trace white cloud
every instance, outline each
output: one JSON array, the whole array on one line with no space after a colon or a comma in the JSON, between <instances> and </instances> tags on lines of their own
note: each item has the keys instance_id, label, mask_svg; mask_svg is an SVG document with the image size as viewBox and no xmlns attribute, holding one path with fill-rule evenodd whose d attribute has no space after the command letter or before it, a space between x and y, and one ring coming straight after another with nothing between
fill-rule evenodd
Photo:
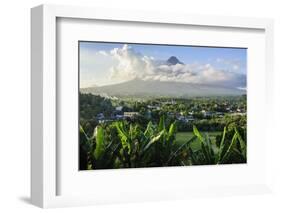
<instances>
[{"instance_id":1,"label":"white cloud","mask_svg":"<svg viewBox=\"0 0 281 213\"><path fill-rule=\"evenodd\" d=\"M232 69L235 70L239 70L240 66L236 64L232 66Z\"/></svg>"},{"instance_id":2,"label":"white cloud","mask_svg":"<svg viewBox=\"0 0 281 213\"><path fill-rule=\"evenodd\" d=\"M104 56L108 56L107 52L102 50L100 51L98 51L98 53Z\"/></svg>"},{"instance_id":3,"label":"white cloud","mask_svg":"<svg viewBox=\"0 0 281 213\"><path fill-rule=\"evenodd\" d=\"M230 70L235 72L239 71L239 68L240 70L242 63L241 65L241 61L237 59L233 59L229 60L229 59L218 58L217 57L216 62L225 66L229 67Z\"/></svg>"},{"instance_id":4,"label":"white cloud","mask_svg":"<svg viewBox=\"0 0 281 213\"><path fill-rule=\"evenodd\" d=\"M223 61L223 59L221 58L217 58L216 61L217 62L219 63Z\"/></svg>"},{"instance_id":5,"label":"white cloud","mask_svg":"<svg viewBox=\"0 0 281 213\"><path fill-rule=\"evenodd\" d=\"M149 80L170 81L194 83L205 84L217 85L224 86L245 87L246 83L246 79L244 75L229 71L215 69L211 64L202 64L198 63L190 64L181 64L169 65L164 61L160 61L148 56L142 55L141 53L137 52L130 46L125 45L121 48L113 48L110 52L100 51L104 55L109 55L118 61L116 62L118 63L110 68L110 81L115 82L119 82L128 81L137 78L144 80ZM239 69L238 65L233 65L232 69ZM224 59L216 59L217 62L222 62Z\"/></svg>"}]
</instances>

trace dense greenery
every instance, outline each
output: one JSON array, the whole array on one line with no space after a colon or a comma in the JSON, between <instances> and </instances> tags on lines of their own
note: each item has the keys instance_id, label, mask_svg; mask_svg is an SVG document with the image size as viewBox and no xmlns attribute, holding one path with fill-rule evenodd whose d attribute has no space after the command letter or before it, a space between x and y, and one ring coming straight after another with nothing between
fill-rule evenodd
<instances>
[{"instance_id":1,"label":"dense greenery","mask_svg":"<svg viewBox=\"0 0 281 213\"><path fill-rule=\"evenodd\" d=\"M246 97L225 97L181 99L172 100L168 98L141 100L114 98L115 99L87 94L80 94L80 170L93 169L130 168L151 167L197 165L243 163L247 161L246 152L247 144L246 135ZM128 112L135 113L126 117Z\"/></svg>"},{"instance_id":2,"label":"dense greenery","mask_svg":"<svg viewBox=\"0 0 281 213\"><path fill-rule=\"evenodd\" d=\"M227 126L219 137L213 142L207 134L201 134L195 126L193 128L193 137L180 144L176 142L176 122L173 123L166 127L164 117L161 117L159 124L156 126L149 122L144 132L139 125L121 121L113 123L107 126L99 125L95 128L93 135L89 137L80 126L80 169L100 169L123 168L155 167L168 166L203 165L212 164L241 163L246 162L246 143L236 127ZM193 143L199 143L199 148L195 149L190 145Z\"/></svg>"}]
</instances>

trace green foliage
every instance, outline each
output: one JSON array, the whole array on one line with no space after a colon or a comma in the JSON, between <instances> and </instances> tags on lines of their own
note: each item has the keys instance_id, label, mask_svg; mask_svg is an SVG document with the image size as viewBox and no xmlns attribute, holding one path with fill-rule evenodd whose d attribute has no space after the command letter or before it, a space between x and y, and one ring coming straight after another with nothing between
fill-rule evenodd
<instances>
[{"instance_id":1,"label":"green foliage","mask_svg":"<svg viewBox=\"0 0 281 213\"><path fill-rule=\"evenodd\" d=\"M97 160L98 159L103 155L105 150L104 135L104 130L101 128L103 127L97 126L95 130L96 132L95 131L94 135L96 139L95 142L96 140L96 146L94 152L94 156Z\"/></svg>"},{"instance_id":2,"label":"green foliage","mask_svg":"<svg viewBox=\"0 0 281 213\"><path fill-rule=\"evenodd\" d=\"M79 94L80 116L83 118L87 119L91 119L101 112L105 114L106 115L110 115L113 109L113 108L112 104L110 100L103 97L89 94L80 94L82 93Z\"/></svg>"},{"instance_id":3,"label":"green foliage","mask_svg":"<svg viewBox=\"0 0 281 213\"><path fill-rule=\"evenodd\" d=\"M193 164L199 165L206 164L217 164L240 163L246 163L246 144L242 138L235 126L234 134L232 130L227 130L227 127L225 127L223 132L222 132L220 141L219 145L215 141L211 141L207 134L203 137L196 127L194 125L194 134L197 138L201 145L201 148L195 152L193 150L189 149ZM227 136L231 134L231 139L229 140ZM241 146L238 146L237 142L238 140ZM236 158L238 154L240 157Z\"/></svg>"},{"instance_id":4,"label":"green foliage","mask_svg":"<svg viewBox=\"0 0 281 213\"><path fill-rule=\"evenodd\" d=\"M91 142L87 135L82 127L83 126L80 126L79 133L80 142L79 145L79 157L80 155L79 167L81 170L85 170L88 169L89 161L88 163L89 150L91 150Z\"/></svg>"},{"instance_id":5,"label":"green foliage","mask_svg":"<svg viewBox=\"0 0 281 213\"><path fill-rule=\"evenodd\" d=\"M114 123L108 126L97 126L92 137L87 136L82 127L80 129L80 143L82 150L86 150L82 154L88 157L85 162L89 165L80 166L80 169L98 169L121 168L129 168L169 166L192 165L188 155L189 144L195 141L197 137L195 136L188 140L182 144L177 144L175 139L176 133L176 122L171 123L166 129L164 115L157 126L156 126L149 122L144 131L138 125L122 121Z\"/></svg>"},{"instance_id":6,"label":"green foliage","mask_svg":"<svg viewBox=\"0 0 281 213\"><path fill-rule=\"evenodd\" d=\"M226 107L232 110L238 109L246 110L246 97L239 98L203 99L179 99L173 103L165 98L155 99L143 101L135 101L128 99L119 99L113 100L102 97L89 94L80 94L80 111L79 154L80 158L79 165L80 170L97 169L128 168L175 166L198 165L208 165L238 163L245 163L247 159L246 116L236 115L227 112ZM127 118L117 119L116 115L122 115L124 111L139 112L139 114L133 118ZM226 112L225 116L204 116L201 110L219 112ZM187 122L178 118L181 116L190 116L190 111L195 120ZM123 106L123 112L115 110L116 106ZM180 143L176 136L179 136L179 131L181 135ZM98 115L102 114L102 120Z\"/></svg>"}]
</instances>

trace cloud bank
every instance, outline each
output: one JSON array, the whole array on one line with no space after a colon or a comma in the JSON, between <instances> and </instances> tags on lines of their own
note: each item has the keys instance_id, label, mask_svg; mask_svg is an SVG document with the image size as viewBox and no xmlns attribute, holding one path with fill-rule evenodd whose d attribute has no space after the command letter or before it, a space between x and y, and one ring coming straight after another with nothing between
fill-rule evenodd
<instances>
[{"instance_id":1,"label":"cloud bank","mask_svg":"<svg viewBox=\"0 0 281 213\"><path fill-rule=\"evenodd\" d=\"M153 80L164 81L179 82L203 84L218 86L241 88L246 88L246 75L232 71L238 69L238 65L231 69L227 70L217 69L210 64L202 64L198 63L188 64L170 64L165 61L161 61L142 54L136 51L130 46L125 44L122 48L115 48L108 52L102 51L98 52L104 56L113 57L118 63L110 68L110 80L116 82L129 81L137 78L143 80Z\"/></svg>"}]
</instances>

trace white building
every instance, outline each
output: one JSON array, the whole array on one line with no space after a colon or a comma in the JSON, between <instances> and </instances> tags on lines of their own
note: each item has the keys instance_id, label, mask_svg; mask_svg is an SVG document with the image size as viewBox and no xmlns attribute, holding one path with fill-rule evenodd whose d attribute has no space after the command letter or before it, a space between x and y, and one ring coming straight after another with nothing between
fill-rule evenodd
<instances>
[{"instance_id":1,"label":"white building","mask_svg":"<svg viewBox=\"0 0 281 213\"><path fill-rule=\"evenodd\" d=\"M124 117L131 118L132 118L139 115L139 113L137 112L124 112Z\"/></svg>"}]
</instances>

